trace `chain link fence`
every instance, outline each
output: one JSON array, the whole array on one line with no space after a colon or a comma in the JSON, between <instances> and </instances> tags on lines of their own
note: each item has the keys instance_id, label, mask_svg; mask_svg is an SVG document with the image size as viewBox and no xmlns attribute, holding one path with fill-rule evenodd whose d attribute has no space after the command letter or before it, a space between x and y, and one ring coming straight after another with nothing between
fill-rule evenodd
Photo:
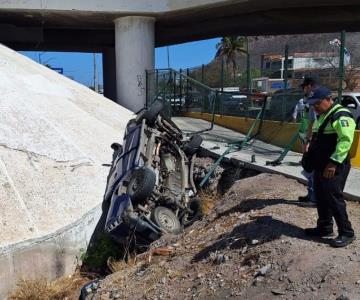
<instances>
[{"instance_id":1,"label":"chain link fence","mask_svg":"<svg viewBox=\"0 0 360 300\"><path fill-rule=\"evenodd\" d=\"M204 113L235 116L251 118L255 118L263 105L266 98L265 114L264 115L265 119L284 122L291 121L291 117L296 104L303 95L300 90L285 90L276 92L270 97L261 93L227 92L209 87L202 83L180 72L169 69L147 71L147 102L148 106L156 100L162 101L165 105L165 109L166 113L169 117L182 115L186 112L197 112Z\"/></svg>"}]
</instances>

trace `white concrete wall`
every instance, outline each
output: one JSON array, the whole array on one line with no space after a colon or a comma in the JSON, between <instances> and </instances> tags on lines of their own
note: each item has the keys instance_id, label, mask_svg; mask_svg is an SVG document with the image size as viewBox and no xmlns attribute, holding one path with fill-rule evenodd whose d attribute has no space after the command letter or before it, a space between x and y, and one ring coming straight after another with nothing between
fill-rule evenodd
<instances>
[{"instance_id":1,"label":"white concrete wall","mask_svg":"<svg viewBox=\"0 0 360 300\"><path fill-rule=\"evenodd\" d=\"M51 234L37 238L4 247L0 247L0 299L5 299L9 292L13 290L18 282L23 279L40 279L45 278L49 281L55 280L59 277L72 274L80 261L81 256L87 248L91 237L99 219L101 214L101 206L99 205L83 216L79 216L79 220Z\"/></svg>"},{"instance_id":2,"label":"white concrete wall","mask_svg":"<svg viewBox=\"0 0 360 300\"><path fill-rule=\"evenodd\" d=\"M109 168L102 165L111 162L112 156L111 143L121 141L127 121L133 116L131 112L80 84L61 75L3 46L0 46L0 199L0 247L32 238L37 238L55 231L75 221L92 208L101 203L106 183L106 179Z\"/></svg>"},{"instance_id":3,"label":"white concrete wall","mask_svg":"<svg viewBox=\"0 0 360 300\"><path fill-rule=\"evenodd\" d=\"M333 66L338 66L339 61L339 57L319 57L315 58L309 57L303 58L305 57L295 57L293 61L293 68L294 70L301 69L315 69L330 68Z\"/></svg>"},{"instance_id":4,"label":"white concrete wall","mask_svg":"<svg viewBox=\"0 0 360 300\"><path fill-rule=\"evenodd\" d=\"M0 299L4 299L5 293L21 278L32 278L36 275L45 276L51 279L72 272L75 263L81 247L85 249L101 212L100 206L102 202L109 168L103 165L111 162L112 158L111 142L121 142L127 121L134 116L131 112L82 85L59 74L0 44L0 233Z\"/></svg>"}]
</instances>

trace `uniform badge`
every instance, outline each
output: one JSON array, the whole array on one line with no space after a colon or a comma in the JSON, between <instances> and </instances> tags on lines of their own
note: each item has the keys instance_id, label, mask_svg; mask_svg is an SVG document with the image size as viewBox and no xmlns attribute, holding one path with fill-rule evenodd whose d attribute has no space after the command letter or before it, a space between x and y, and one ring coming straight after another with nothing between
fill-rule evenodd
<instances>
[{"instance_id":1,"label":"uniform badge","mask_svg":"<svg viewBox=\"0 0 360 300\"><path fill-rule=\"evenodd\" d=\"M349 127L349 124L347 120L340 120L340 123L342 127Z\"/></svg>"}]
</instances>

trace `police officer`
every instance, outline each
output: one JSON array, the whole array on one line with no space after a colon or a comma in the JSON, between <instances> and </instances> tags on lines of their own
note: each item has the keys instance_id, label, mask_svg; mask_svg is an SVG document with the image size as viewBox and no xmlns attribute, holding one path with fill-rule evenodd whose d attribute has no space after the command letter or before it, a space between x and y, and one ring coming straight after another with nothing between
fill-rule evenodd
<instances>
[{"instance_id":1,"label":"police officer","mask_svg":"<svg viewBox=\"0 0 360 300\"><path fill-rule=\"evenodd\" d=\"M305 229L305 233L310 236L317 237L325 237L333 234L333 217L338 227L338 236L329 242L332 247L344 247L355 240L355 235L348 217L346 209L346 204L343 197L343 191L350 168L349 151L353 141L355 127L355 123L350 112L339 104L335 104L331 97L331 92L328 88L320 86L313 90L312 94L307 100L308 104L313 106L318 118L315 122L313 128L313 135L310 143L309 150L304 157L305 164L309 170L309 164L314 171L314 185L317 202L318 218L317 227Z\"/></svg>"}]
</instances>

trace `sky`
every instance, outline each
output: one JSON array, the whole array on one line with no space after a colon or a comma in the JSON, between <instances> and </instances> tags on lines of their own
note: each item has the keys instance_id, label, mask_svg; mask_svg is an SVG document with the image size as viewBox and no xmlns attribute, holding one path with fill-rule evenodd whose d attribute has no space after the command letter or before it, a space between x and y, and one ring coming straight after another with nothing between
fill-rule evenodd
<instances>
[{"instance_id":1,"label":"sky","mask_svg":"<svg viewBox=\"0 0 360 300\"><path fill-rule=\"evenodd\" d=\"M54 68L62 68L64 75L71 77L75 80L87 86L91 86L93 84L94 72L94 53L58 52L46 52L22 51L21 53L38 62L51 65ZM177 45L169 46L169 55L170 67L175 69L184 68L189 68L209 63L214 58L216 50L216 44L220 41L220 37L215 39L205 40ZM168 68L167 51L167 47L155 48L155 68ZM102 55L98 52L95 56L98 73L99 84L102 84Z\"/></svg>"}]
</instances>

